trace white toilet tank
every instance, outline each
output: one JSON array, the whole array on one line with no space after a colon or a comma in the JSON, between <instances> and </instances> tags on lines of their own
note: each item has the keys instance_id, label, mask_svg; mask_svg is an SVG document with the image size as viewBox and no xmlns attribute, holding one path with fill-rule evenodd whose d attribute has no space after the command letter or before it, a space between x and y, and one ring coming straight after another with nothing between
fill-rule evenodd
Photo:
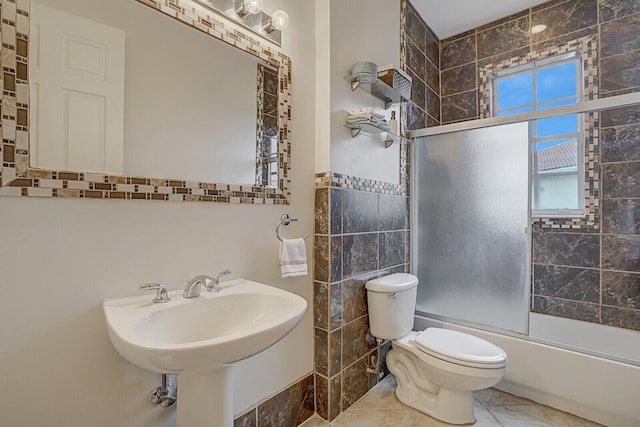
<instances>
[{"instance_id":1,"label":"white toilet tank","mask_svg":"<svg viewBox=\"0 0 640 427\"><path fill-rule=\"evenodd\" d=\"M368 281L365 286L367 291L370 331L373 336L379 339L397 339L410 332L413 326L418 280L416 276L406 273L396 273Z\"/></svg>"}]
</instances>

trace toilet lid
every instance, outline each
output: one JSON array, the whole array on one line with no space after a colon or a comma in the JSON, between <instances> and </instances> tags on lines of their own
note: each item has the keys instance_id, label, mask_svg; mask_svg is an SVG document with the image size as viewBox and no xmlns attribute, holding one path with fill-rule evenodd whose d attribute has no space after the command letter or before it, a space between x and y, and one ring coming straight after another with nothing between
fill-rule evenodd
<instances>
[{"instance_id":1,"label":"toilet lid","mask_svg":"<svg viewBox=\"0 0 640 427\"><path fill-rule=\"evenodd\" d=\"M439 328L429 328L415 336L415 341L419 349L434 356L446 359L456 363L477 365L494 365L490 367L505 366L507 359L507 355L501 348L483 339L461 332Z\"/></svg>"}]
</instances>

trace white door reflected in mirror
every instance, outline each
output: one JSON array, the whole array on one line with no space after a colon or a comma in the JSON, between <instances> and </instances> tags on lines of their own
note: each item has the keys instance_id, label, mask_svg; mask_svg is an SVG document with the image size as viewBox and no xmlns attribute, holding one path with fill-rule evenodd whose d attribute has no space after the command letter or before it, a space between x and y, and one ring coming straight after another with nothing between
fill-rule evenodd
<instances>
[{"instance_id":1,"label":"white door reflected in mirror","mask_svg":"<svg viewBox=\"0 0 640 427\"><path fill-rule=\"evenodd\" d=\"M32 44L29 56L30 65L31 141L31 163L33 167L58 170L93 171L117 175L123 174L124 116L124 86L125 36L122 30L50 8L35 2L31 5Z\"/></svg>"}]
</instances>

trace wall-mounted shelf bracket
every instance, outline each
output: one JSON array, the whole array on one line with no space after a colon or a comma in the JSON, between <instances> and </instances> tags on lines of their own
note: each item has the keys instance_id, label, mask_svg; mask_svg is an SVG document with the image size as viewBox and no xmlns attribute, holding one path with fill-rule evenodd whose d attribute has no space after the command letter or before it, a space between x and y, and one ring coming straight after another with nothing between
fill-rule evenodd
<instances>
[{"instance_id":1,"label":"wall-mounted shelf bracket","mask_svg":"<svg viewBox=\"0 0 640 427\"><path fill-rule=\"evenodd\" d=\"M386 132L386 138L384 142L385 148L389 148L396 142L403 144L409 143L409 140L390 131L389 127L384 127L371 123L360 123L356 124L348 123L344 126L349 127L352 137L356 137L362 132L371 134L375 134L379 133Z\"/></svg>"},{"instance_id":2,"label":"wall-mounted shelf bracket","mask_svg":"<svg viewBox=\"0 0 640 427\"><path fill-rule=\"evenodd\" d=\"M349 75L344 78L349 81L351 85L351 90L354 91L359 88L369 93L384 102L385 109L389 109L394 104L401 103L407 101L396 90L379 79L372 83L362 83L358 76Z\"/></svg>"}]
</instances>

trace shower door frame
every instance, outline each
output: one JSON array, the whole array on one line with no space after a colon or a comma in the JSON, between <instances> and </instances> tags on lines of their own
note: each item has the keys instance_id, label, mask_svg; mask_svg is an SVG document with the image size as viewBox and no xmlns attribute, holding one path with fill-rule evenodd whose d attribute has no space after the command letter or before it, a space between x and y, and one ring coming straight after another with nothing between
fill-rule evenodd
<instances>
[{"instance_id":1,"label":"shower door frame","mask_svg":"<svg viewBox=\"0 0 640 427\"><path fill-rule=\"evenodd\" d=\"M528 188L526 223L525 227L526 239L525 262L525 277L527 281L524 285L526 289L526 296L523 301L524 305L524 333L485 324L424 312L416 310L415 314L438 320L459 324L464 326L473 327L491 332L518 337L528 337L531 303L532 259L532 226L531 203L532 167L530 146L532 137L532 124L531 120L510 121L509 123L480 126L471 126L476 121L464 122L469 124L466 129L446 130L418 137L414 137L412 131L411 136L412 148L410 152L410 165L417 165L416 157L417 151L414 144L417 144L416 138L426 138L431 136L455 133L518 123L527 123L528 132L527 136L528 140L527 182ZM417 235L418 213L418 205L417 201L418 195L414 185L417 181L418 167L412 167L410 178L410 208L411 236ZM411 272L417 276L417 264L415 260L418 244L417 239L411 239L410 250L410 264Z\"/></svg>"},{"instance_id":2,"label":"shower door frame","mask_svg":"<svg viewBox=\"0 0 640 427\"><path fill-rule=\"evenodd\" d=\"M411 145L416 144L418 138L514 123L528 121L531 133L531 121L558 116L573 114L579 114L617 108L640 105L640 92L635 92L549 109L511 115L472 120L411 131L409 137ZM531 255L532 250L531 239L532 232L531 213L529 208L529 220L527 228L528 240L528 266L529 288L526 335L519 333L471 322L463 321L426 313L418 312L414 314L427 318L482 330L555 347L636 366L640 365L628 359L580 347L581 348L544 339L529 336L529 316L531 312ZM417 230L417 212L416 193L413 187L416 177L416 168L411 166L410 185L410 266L412 273L417 274L415 230ZM410 154L410 166L415 165L416 150L411 147ZM529 170L532 165L529 161ZM529 172L529 181L532 176ZM531 201L529 197L529 206Z\"/></svg>"}]
</instances>

